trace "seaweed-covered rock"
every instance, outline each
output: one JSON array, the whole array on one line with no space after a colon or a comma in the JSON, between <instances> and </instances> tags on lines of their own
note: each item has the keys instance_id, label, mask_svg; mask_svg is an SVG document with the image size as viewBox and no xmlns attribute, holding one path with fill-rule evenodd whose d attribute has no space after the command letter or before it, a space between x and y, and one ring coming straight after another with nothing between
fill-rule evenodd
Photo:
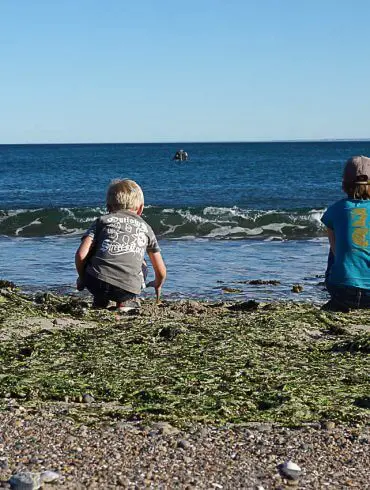
<instances>
[{"instance_id":1,"label":"seaweed-covered rock","mask_svg":"<svg viewBox=\"0 0 370 490\"><path fill-rule=\"evenodd\" d=\"M247 300L249 301L235 303L227 307L231 311L250 311L257 310L259 305L258 301L252 300Z\"/></svg>"},{"instance_id":2,"label":"seaweed-covered rock","mask_svg":"<svg viewBox=\"0 0 370 490\"><path fill-rule=\"evenodd\" d=\"M1 279L0 280L0 289L6 289L6 288L11 289L15 289L18 287L12 282L7 280Z\"/></svg>"}]
</instances>

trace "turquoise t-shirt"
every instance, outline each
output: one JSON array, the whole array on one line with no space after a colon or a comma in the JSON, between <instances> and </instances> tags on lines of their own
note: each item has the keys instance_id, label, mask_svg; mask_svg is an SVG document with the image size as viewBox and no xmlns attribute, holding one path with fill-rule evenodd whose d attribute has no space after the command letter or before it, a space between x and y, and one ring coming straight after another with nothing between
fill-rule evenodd
<instances>
[{"instance_id":1,"label":"turquoise t-shirt","mask_svg":"<svg viewBox=\"0 0 370 490\"><path fill-rule=\"evenodd\" d=\"M335 258L328 278L328 282L334 285L350 286L370 290L370 200L364 200L344 199L337 202L328 208L324 214L321 220L326 226L334 231L335 239Z\"/></svg>"}]
</instances>

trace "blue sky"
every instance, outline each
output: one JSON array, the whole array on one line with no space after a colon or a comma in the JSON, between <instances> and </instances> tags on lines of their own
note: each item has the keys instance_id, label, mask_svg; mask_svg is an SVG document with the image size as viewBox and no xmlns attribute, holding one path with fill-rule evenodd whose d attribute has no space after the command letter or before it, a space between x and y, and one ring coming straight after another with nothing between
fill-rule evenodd
<instances>
[{"instance_id":1,"label":"blue sky","mask_svg":"<svg viewBox=\"0 0 370 490\"><path fill-rule=\"evenodd\" d=\"M64 0L0 0L0 143L107 142L243 141L370 137L370 30L368 26L370 2L365 0Z\"/></svg>"}]
</instances>

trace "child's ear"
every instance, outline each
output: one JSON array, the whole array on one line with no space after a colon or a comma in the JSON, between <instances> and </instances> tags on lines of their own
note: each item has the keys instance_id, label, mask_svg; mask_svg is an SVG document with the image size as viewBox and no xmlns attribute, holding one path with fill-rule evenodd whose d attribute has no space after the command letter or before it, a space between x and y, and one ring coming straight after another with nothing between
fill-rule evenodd
<instances>
[{"instance_id":1,"label":"child's ear","mask_svg":"<svg viewBox=\"0 0 370 490\"><path fill-rule=\"evenodd\" d=\"M137 212L137 215L141 216L143 212L144 206L144 204L143 204L139 206L139 209L138 207L136 214Z\"/></svg>"}]
</instances>

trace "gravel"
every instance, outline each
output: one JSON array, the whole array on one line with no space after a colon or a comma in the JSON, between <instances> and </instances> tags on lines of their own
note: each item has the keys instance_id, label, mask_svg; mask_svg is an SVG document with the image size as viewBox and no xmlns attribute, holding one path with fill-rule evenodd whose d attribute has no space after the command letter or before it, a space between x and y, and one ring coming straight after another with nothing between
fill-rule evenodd
<instances>
[{"instance_id":1,"label":"gravel","mask_svg":"<svg viewBox=\"0 0 370 490\"><path fill-rule=\"evenodd\" d=\"M165 422L144 426L139 422L130 422L122 420L91 426L82 425L71 418L68 412L72 404L60 403L44 406L24 407L9 399L8 405L0 413L0 487L10 488L9 481L11 476L21 472L41 473L45 471L55 472L60 476L53 484L43 483L43 488L66 489L94 488L99 489L129 488L184 489L281 489L293 487L303 489L327 489L370 488L368 483L370 428L365 426L337 426L333 424L312 424L296 429L261 423L249 423L242 426L216 427L194 423L185 428L176 428ZM302 469L297 479L287 477L281 469L288 460Z\"/></svg>"}]
</instances>

